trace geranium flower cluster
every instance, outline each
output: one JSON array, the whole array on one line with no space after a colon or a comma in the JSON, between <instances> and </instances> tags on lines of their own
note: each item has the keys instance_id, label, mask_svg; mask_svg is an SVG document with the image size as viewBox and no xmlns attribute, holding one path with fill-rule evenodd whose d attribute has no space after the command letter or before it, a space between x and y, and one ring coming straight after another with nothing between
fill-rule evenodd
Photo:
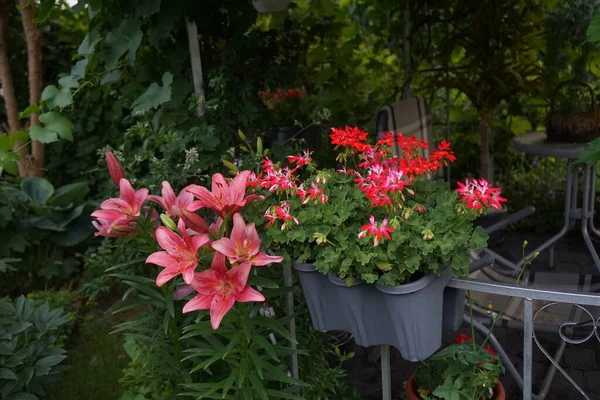
<instances>
[{"instance_id":1,"label":"geranium flower cluster","mask_svg":"<svg viewBox=\"0 0 600 400\"><path fill-rule=\"evenodd\" d=\"M493 188L488 182L483 179L466 179L464 184L460 182L457 183L459 187L455 192L459 193L462 197L461 201L465 202L467 207L474 209L492 208L501 209L501 203L506 201L506 199L500 196L501 188Z\"/></svg>"},{"instance_id":2,"label":"geranium flower cluster","mask_svg":"<svg viewBox=\"0 0 600 400\"><path fill-rule=\"evenodd\" d=\"M368 133L356 127L347 126L343 129L331 128L330 141L340 152L337 159L344 165L337 172L353 176L358 187L374 208L385 207L389 213L401 215L405 219L409 219L414 212L423 213L427 211L423 205L418 204L411 208L405 209L407 195L414 195L413 184L416 179L430 179L441 168L454 162L456 158L450 144L444 140L433 148L424 140L398 133L384 133L379 141L374 145L367 143ZM326 186L315 166L310 152L306 150L301 154L286 157L292 166L279 167L266 157L263 161L258 176L252 176L251 185L282 194L298 196L304 205L314 200L317 204L327 202ZM500 196L500 188L494 188L483 179L477 180L472 179L460 184L457 191L461 196L462 210L469 209L474 210L478 213L489 207L500 208L505 199ZM378 223L372 214L369 224L363 225L358 234L359 238L371 237L375 247L386 239L390 239L395 225L389 226L387 218ZM281 229L285 229L300 221L291 214L289 204L285 202L278 206L272 207L265 213L269 227L277 220L282 221ZM311 172L317 174L306 183L299 182L296 171L305 166ZM434 241L435 233L428 230L423 232L423 240ZM355 168L348 168L349 162L353 158L359 158ZM391 155L391 148L399 149L399 154Z\"/></svg>"},{"instance_id":3,"label":"geranium flower cluster","mask_svg":"<svg viewBox=\"0 0 600 400\"><path fill-rule=\"evenodd\" d=\"M306 97L306 90L303 88L298 88L294 89L277 89L273 91L269 89L264 90L259 92L259 97L264 104L271 110L277 108L282 102L297 99L301 99Z\"/></svg>"},{"instance_id":4,"label":"geranium flower cluster","mask_svg":"<svg viewBox=\"0 0 600 400\"><path fill-rule=\"evenodd\" d=\"M218 328L223 318L236 302L264 302L264 296L247 284L251 268L281 262L283 257L268 255L260 251L260 240L254 224L246 224L240 212L248 203L265 197L253 194L245 196L250 171L241 171L229 184L221 174L212 175L212 190L196 185L190 185L176 195L168 182L162 183L162 196L148 195L148 189L134 190L128 180L124 178L123 169L111 153L106 153L111 179L119 184L120 197L106 200L101 204L101 208L91 215L97 219L93 223L98 230L95 235L111 237L126 236L142 232L138 220L149 207L143 205L146 200L156 203L165 212L159 217L164 224L151 233L161 250L149 255L146 262L163 268L156 278L156 284L160 287L180 275L187 286L178 288L173 297L180 298L195 291L197 295L182 308L184 312L209 309L213 330ZM209 225L196 211L200 209L210 209L217 214L216 221ZM212 259L210 267L203 265L203 259ZM158 216L152 218L158 225Z\"/></svg>"},{"instance_id":5,"label":"geranium flower cluster","mask_svg":"<svg viewBox=\"0 0 600 400\"><path fill-rule=\"evenodd\" d=\"M413 192L408 187L416 177L426 174L430 174L456 160L448 142L442 141L429 155L423 156L429 146L427 141L418 139L414 136L408 137L402 134L390 133L384 133L382 139L378 141L376 145L371 145L366 142L368 134L355 127L353 128L347 126L344 130L333 128L330 136L332 143L344 147L344 152L339 159L345 159L350 155L356 153L362 162L358 164L359 170L349 170L344 172L357 176L355 180L360 189L371 202L372 206L377 207L387 206L397 209L403 209L404 191ZM395 145L401 150L401 154L391 158L389 148Z\"/></svg>"},{"instance_id":6,"label":"geranium flower cluster","mask_svg":"<svg viewBox=\"0 0 600 400\"><path fill-rule=\"evenodd\" d=\"M472 338L464 334L460 334L455 340L456 345L457 344L461 344L464 342L473 342ZM496 356L497 354L490 345L488 345L482 348L485 350L493 356Z\"/></svg>"}]
</instances>

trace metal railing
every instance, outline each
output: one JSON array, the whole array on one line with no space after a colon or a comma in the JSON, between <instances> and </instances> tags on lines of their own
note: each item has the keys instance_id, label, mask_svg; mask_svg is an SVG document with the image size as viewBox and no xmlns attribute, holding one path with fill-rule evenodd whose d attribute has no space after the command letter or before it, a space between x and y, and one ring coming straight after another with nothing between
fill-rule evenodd
<instances>
[{"instance_id":1,"label":"metal railing","mask_svg":"<svg viewBox=\"0 0 600 400\"><path fill-rule=\"evenodd\" d=\"M523 299L524 305L524 318L522 324L513 322L512 327L521 327L524 333L523 346L523 371L521 376L496 338L484 324L477 320L473 321L475 329L485 336L489 335L490 343L498 353L507 371L513 378L523 393L523 400L543 400L548 393L552 381L557 371L563 374L568 381L579 391L584 399L592 400L590 396L579 386L559 364L567 343L574 344L582 344L595 337L600 341L600 318L596 319L584 306L600 306L600 294L588 293L550 288L528 287L518 285L483 281L465 278L452 278L447 287ZM554 329L561 343L552 357L540 343L535 333L535 318L544 310L559 303L571 304L588 315L591 326L590 333L579 339L572 339L567 337L565 331L581 325L573 321L566 321ZM533 345L534 341L551 363L538 394L532 394ZM384 400L391 400L391 382L389 345L381 346L382 396ZM534 314L534 301L551 302L542 307ZM465 322L471 323L469 316L465 314ZM544 326L544 331L551 331L548 326Z\"/></svg>"}]
</instances>

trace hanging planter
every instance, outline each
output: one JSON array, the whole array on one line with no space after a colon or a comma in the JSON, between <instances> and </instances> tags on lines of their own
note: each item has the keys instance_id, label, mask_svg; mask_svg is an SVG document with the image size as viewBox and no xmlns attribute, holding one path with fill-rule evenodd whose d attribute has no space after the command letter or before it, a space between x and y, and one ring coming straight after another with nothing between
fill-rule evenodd
<instances>
[{"instance_id":1,"label":"hanging planter","mask_svg":"<svg viewBox=\"0 0 600 400\"><path fill-rule=\"evenodd\" d=\"M457 289L449 287L444 288L443 301L443 308L442 327L443 329L455 332L460 328L463 322L466 291L463 289Z\"/></svg>"},{"instance_id":2,"label":"hanging planter","mask_svg":"<svg viewBox=\"0 0 600 400\"><path fill-rule=\"evenodd\" d=\"M297 264L293 267L298 271L301 285L307 302L314 328L321 331L338 330L345 330L353 334L357 344L365 347L386 344L397 348L404 359L412 361L423 360L440 348L441 342L444 288L451 277L451 268L447 269L442 276L437 277L429 275L410 283L393 287L382 285L370 285L358 281L347 287L345 280L332 274L324 275L316 271L312 264Z\"/></svg>"},{"instance_id":3,"label":"hanging planter","mask_svg":"<svg viewBox=\"0 0 600 400\"><path fill-rule=\"evenodd\" d=\"M266 13L281 12L286 10L288 6L291 2L291 0L253 0L253 4L256 10L260 13Z\"/></svg>"}]
</instances>

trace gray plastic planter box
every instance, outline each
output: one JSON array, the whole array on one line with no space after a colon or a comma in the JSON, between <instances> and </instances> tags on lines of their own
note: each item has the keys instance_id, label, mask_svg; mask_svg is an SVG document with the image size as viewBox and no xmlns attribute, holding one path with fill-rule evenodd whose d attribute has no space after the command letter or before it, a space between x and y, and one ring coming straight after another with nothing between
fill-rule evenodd
<instances>
[{"instance_id":1,"label":"gray plastic planter box","mask_svg":"<svg viewBox=\"0 0 600 400\"><path fill-rule=\"evenodd\" d=\"M459 329L463 322L465 307L465 301L466 291L463 289L458 289L447 287L444 289L443 312L442 325L443 329L455 332Z\"/></svg>"},{"instance_id":2,"label":"gray plastic planter box","mask_svg":"<svg viewBox=\"0 0 600 400\"><path fill-rule=\"evenodd\" d=\"M346 286L345 281L333 275L324 275L314 270L313 264L297 264L293 266L298 272L299 278L310 313L314 328L321 331L344 330L352 333L356 342L364 347L386 344L397 348L405 360L418 361L425 359L441 347L441 342L444 288L452 275L449 267L441 277L426 276L412 283L395 287L380 285L373 285L357 282L350 287Z\"/></svg>"}]
</instances>

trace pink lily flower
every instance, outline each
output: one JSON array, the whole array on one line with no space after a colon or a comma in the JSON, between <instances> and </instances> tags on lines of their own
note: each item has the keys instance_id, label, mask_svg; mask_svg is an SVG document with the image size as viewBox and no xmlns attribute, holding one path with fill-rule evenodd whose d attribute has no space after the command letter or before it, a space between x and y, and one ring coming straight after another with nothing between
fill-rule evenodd
<instances>
[{"instance_id":1,"label":"pink lily flower","mask_svg":"<svg viewBox=\"0 0 600 400\"><path fill-rule=\"evenodd\" d=\"M260 302L265 300L264 296L258 291L247 285L247 281L251 268L251 264L246 262L228 270L225 264L225 256L216 252L210 269L195 274L191 286L199 293L182 308L184 313L190 312L196 310L210 309L211 325L213 329L218 329L223 318L231 309L235 302Z\"/></svg>"},{"instance_id":2,"label":"pink lily flower","mask_svg":"<svg viewBox=\"0 0 600 400\"><path fill-rule=\"evenodd\" d=\"M136 231L137 229L136 217L128 217L123 215L123 213L117 210L97 210L90 215L96 218L96 220L92 221L93 226L98 230L94 236L115 237L120 237L127 236Z\"/></svg>"},{"instance_id":3,"label":"pink lily flower","mask_svg":"<svg viewBox=\"0 0 600 400\"><path fill-rule=\"evenodd\" d=\"M119 181L120 194L119 198L110 198L101 203L101 209L106 210L117 210L127 216L135 217L139 216L142 206L148 195L148 189L145 188L135 191L130 183L127 179L123 178Z\"/></svg>"},{"instance_id":4,"label":"pink lily flower","mask_svg":"<svg viewBox=\"0 0 600 400\"><path fill-rule=\"evenodd\" d=\"M233 227L230 238L224 237L212 243L212 248L221 253L227 256L231 263L240 262L248 262L253 265L258 266L263 266L268 264L281 262L284 257L276 256L269 256L264 253L259 251L260 245L260 240L254 224L248 224L247 226L242 217L239 213L233 216Z\"/></svg>"},{"instance_id":5,"label":"pink lily flower","mask_svg":"<svg viewBox=\"0 0 600 400\"><path fill-rule=\"evenodd\" d=\"M161 248L165 250L153 253L147 258L146 263L151 263L165 268L157 277L156 282L159 287L163 285L176 276L182 274L184 281L190 285L194 277L194 271L199 261L197 253L199 248L207 245L210 241L207 234L202 234L194 236L190 236L187 232L184 222L181 219L178 224L178 229L181 235L180 236L166 227L159 227L156 232L156 239Z\"/></svg>"},{"instance_id":6,"label":"pink lily flower","mask_svg":"<svg viewBox=\"0 0 600 400\"><path fill-rule=\"evenodd\" d=\"M112 152L105 152L105 156L111 180L116 184L114 185L119 186L120 180L125 178L124 170L119 162L115 156Z\"/></svg>"},{"instance_id":7,"label":"pink lily flower","mask_svg":"<svg viewBox=\"0 0 600 400\"><path fill-rule=\"evenodd\" d=\"M178 220L181 216L183 210L195 211L199 208L189 207L195 198L190 192L183 190L176 196L169 182L163 180L162 185L162 196L150 195L146 198L150 201L160 205L165 211L166 215L175 220Z\"/></svg>"},{"instance_id":8,"label":"pink lily flower","mask_svg":"<svg viewBox=\"0 0 600 400\"><path fill-rule=\"evenodd\" d=\"M190 192L199 200L192 203L196 210L202 207L210 208L216 212L224 219L228 214L235 214L247 204L257 199L264 199L264 196L260 196L252 194L248 196L244 197L248 178L250 171L242 171L228 184L222 175L218 173L213 175L212 180L212 192L204 187L197 185L190 185L183 190Z\"/></svg>"}]
</instances>

